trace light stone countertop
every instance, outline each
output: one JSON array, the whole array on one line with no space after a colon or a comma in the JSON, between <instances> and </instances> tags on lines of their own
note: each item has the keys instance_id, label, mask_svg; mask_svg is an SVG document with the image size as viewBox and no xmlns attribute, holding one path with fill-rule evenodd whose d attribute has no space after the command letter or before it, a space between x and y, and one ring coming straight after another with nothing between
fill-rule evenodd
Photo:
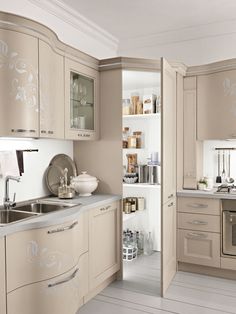
<instances>
[{"instance_id":1,"label":"light stone countertop","mask_svg":"<svg viewBox=\"0 0 236 314\"><path fill-rule=\"evenodd\" d=\"M60 201L66 203L78 204L78 206L68 208L60 210L50 213L38 215L35 217L31 217L24 220L20 220L16 222L0 226L0 237L17 232L27 230L46 227L68 222L78 218L80 214L87 210L97 207L106 205L107 204L121 199L121 196L117 195L101 194L97 194L86 197L80 197L78 196L72 199L68 200L61 200L56 197L43 198L43 200L54 201Z\"/></svg>"},{"instance_id":2,"label":"light stone countertop","mask_svg":"<svg viewBox=\"0 0 236 314\"><path fill-rule=\"evenodd\" d=\"M216 190L217 190L216 188L210 191L192 190L186 190L188 189L178 191L177 194L178 197L193 197L206 198L225 199L236 199L236 194L234 193L217 193Z\"/></svg>"}]
</instances>

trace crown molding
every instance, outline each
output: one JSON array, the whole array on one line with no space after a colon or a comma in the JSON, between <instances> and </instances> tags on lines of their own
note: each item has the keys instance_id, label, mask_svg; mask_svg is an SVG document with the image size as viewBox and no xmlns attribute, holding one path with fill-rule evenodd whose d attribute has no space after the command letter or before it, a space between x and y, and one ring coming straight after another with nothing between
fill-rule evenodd
<instances>
[{"instance_id":1,"label":"crown molding","mask_svg":"<svg viewBox=\"0 0 236 314\"><path fill-rule=\"evenodd\" d=\"M53 15L66 23L70 25L79 31L101 42L108 47L112 49L118 50L119 40L108 32L102 28L74 10L63 2L59 0L27 0L36 6Z\"/></svg>"},{"instance_id":2,"label":"crown molding","mask_svg":"<svg viewBox=\"0 0 236 314\"><path fill-rule=\"evenodd\" d=\"M157 32L157 33L144 36L139 36L120 40L118 54L122 54L127 51L141 48L156 47L181 43L189 41L199 40L214 37L226 36L227 35L236 34L236 19L228 20L229 21L211 23L188 27L162 32Z\"/></svg>"}]
</instances>

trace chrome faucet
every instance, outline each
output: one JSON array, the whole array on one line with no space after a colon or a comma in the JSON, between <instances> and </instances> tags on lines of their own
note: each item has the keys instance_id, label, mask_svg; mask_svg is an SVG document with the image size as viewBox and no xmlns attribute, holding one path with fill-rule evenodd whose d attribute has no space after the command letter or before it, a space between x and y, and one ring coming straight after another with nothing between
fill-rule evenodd
<instances>
[{"instance_id":1,"label":"chrome faucet","mask_svg":"<svg viewBox=\"0 0 236 314\"><path fill-rule=\"evenodd\" d=\"M15 206L16 204L15 200L16 194L15 192L14 194L13 201L10 201L9 194L9 181L11 180L15 181L20 182L20 177L10 176L6 176L5 181L5 195L3 201L4 202L3 204L5 209L9 209Z\"/></svg>"}]
</instances>

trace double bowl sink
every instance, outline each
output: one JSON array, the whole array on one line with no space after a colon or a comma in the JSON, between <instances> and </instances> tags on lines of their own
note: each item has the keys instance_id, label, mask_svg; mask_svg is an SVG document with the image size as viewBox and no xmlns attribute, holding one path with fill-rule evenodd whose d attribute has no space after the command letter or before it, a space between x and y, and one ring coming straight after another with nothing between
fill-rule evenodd
<instances>
[{"instance_id":1,"label":"double bowl sink","mask_svg":"<svg viewBox=\"0 0 236 314\"><path fill-rule=\"evenodd\" d=\"M10 223L16 222L20 220L31 218L35 217L39 215L55 212L56 211L65 209L80 205L81 204L74 204L56 201L51 201L38 200L20 205L8 210L4 209L0 210L0 226L3 226Z\"/></svg>"}]
</instances>

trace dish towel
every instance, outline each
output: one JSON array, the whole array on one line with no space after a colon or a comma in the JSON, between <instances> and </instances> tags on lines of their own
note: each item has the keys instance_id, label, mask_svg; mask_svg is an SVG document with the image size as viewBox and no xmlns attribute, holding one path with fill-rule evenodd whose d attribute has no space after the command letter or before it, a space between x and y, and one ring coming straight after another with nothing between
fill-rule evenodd
<instances>
[{"instance_id":1,"label":"dish towel","mask_svg":"<svg viewBox=\"0 0 236 314\"><path fill-rule=\"evenodd\" d=\"M19 170L17 158L16 151L0 151L0 177L6 177L7 175L18 176L20 175Z\"/></svg>"}]
</instances>

